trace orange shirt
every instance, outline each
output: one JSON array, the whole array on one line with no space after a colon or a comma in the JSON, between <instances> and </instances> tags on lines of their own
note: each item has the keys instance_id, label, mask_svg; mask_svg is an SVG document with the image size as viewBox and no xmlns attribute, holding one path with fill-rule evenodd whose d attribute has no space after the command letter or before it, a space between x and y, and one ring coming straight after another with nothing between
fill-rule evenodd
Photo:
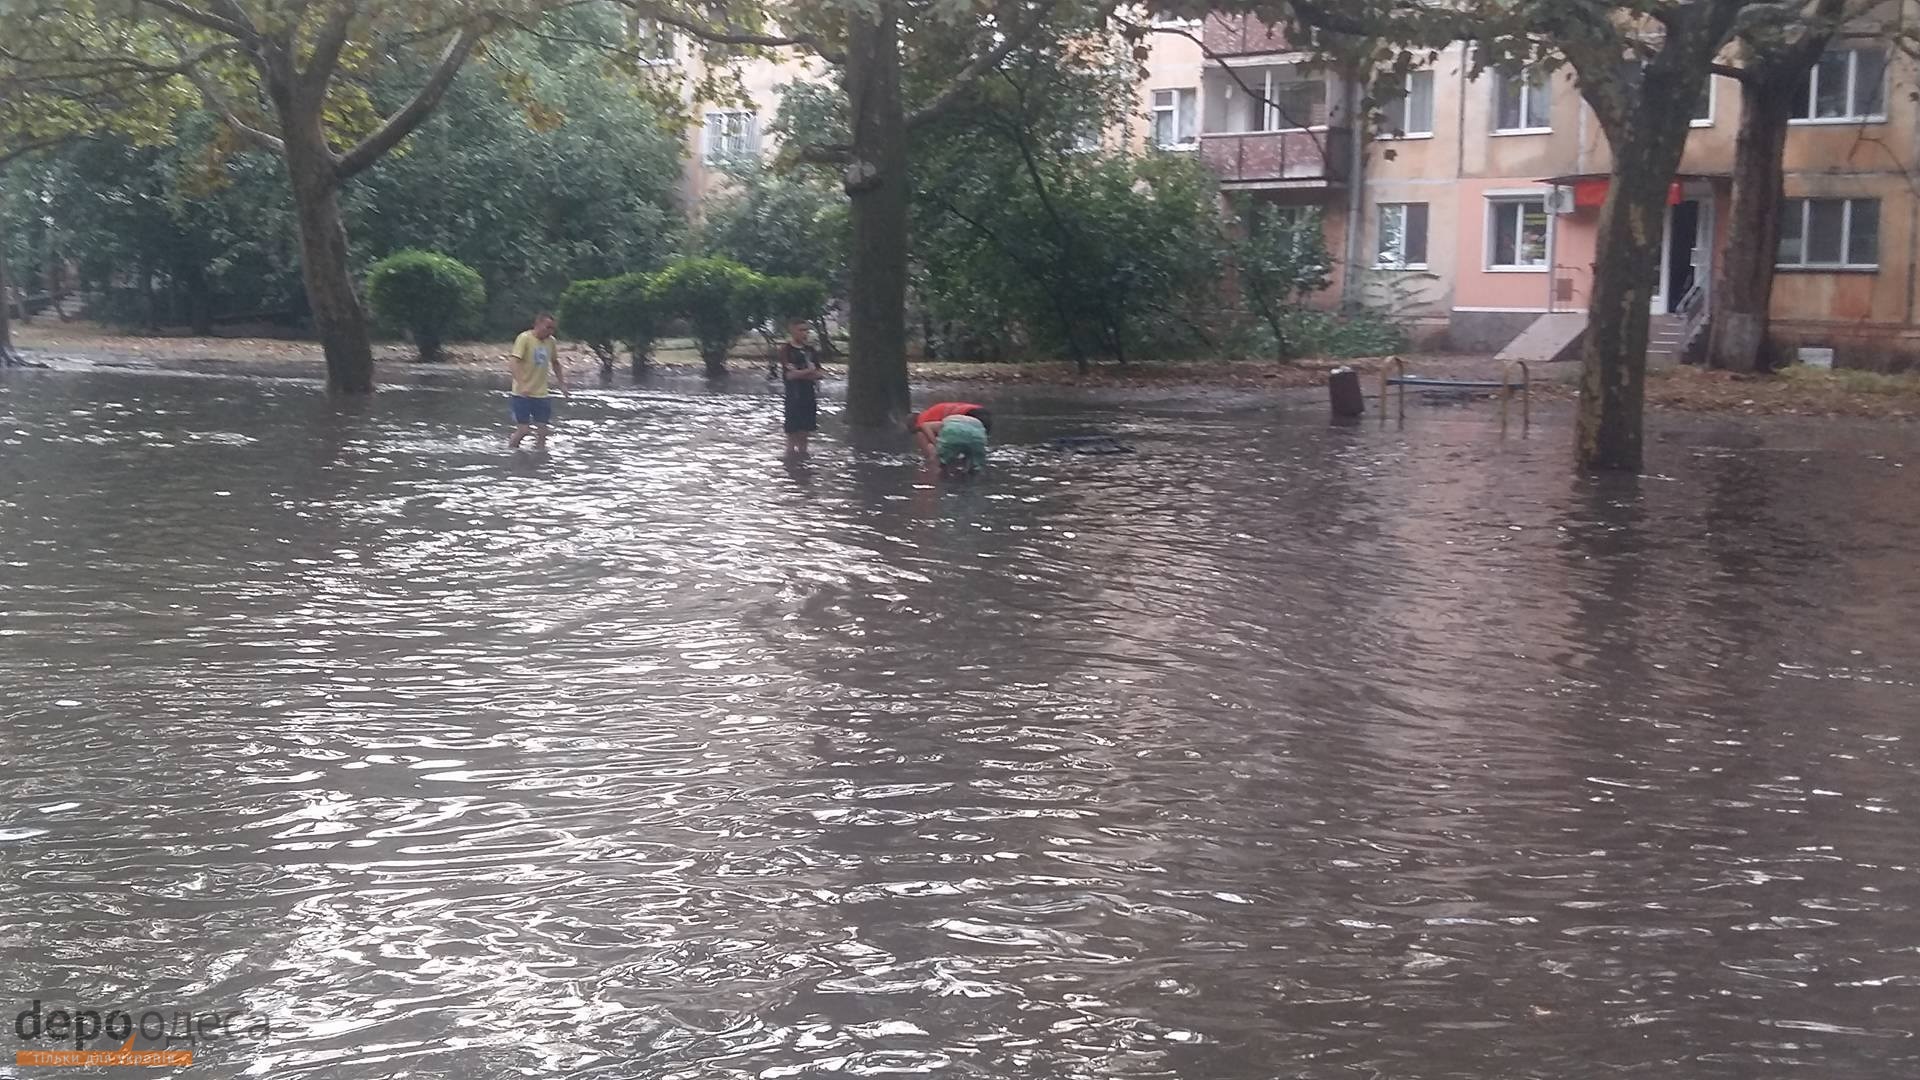
<instances>
[{"instance_id":1,"label":"orange shirt","mask_svg":"<svg viewBox=\"0 0 1920 1080\"><path fill-rule=\"evenodd\" d=\"M980 408L978 404L966 403L943 402L931 406L918 415L915 422L916 426L943 420L950 416L969 413Z\"/></svg>"}]
</instances>

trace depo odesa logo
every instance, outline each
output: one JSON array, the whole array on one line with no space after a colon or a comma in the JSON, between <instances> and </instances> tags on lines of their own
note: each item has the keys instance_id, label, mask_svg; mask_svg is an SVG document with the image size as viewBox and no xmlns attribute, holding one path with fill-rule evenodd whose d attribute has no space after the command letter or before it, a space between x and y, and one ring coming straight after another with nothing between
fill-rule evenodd
<instances>
[{"instance_id":1,"label":"depo odesa logo","mask_svg":"<svg viewBox=\"0 0 1920 1080\"><path fill-rule=\"evenodd\" d=\"M272 1033L267 1017L242 1010L202 1011L175 1009L146 1009L100 1008L34 1000L14 1015L15 1067L187 1066L193 1064L195 1048L227 1043L261 1043Z\"/></svg>"}]
</instances>

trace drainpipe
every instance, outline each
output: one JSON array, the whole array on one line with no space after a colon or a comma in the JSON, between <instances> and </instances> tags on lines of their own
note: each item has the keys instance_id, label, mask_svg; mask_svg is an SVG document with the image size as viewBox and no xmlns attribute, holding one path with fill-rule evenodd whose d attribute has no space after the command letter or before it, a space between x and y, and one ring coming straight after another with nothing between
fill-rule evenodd
<instances>
[{"instance_id":1,"label":"drainpipe","mask_svg":"<svg viewBox=\"0 0 1920 1080\"><path fill-rule=\"evenodd\" d=\"M1920 199L1910 185L1904 185L1909 198L1909 251L1905 303L1905 321L1909 326L1915 323L1916 290L1920 283L1916 276L1920 274L1920 212ZM1896 21L1902 33L1908 33L1908 5L1901 5ZM1913 135L1916 140L1920 140L1920 118L1916 118Z\"/></svg>"},{"instance_id":2,"label":"drainpipe","mask_svg":"<svg viewBox=\"0 0 1920 1080\"><path fill-rule=\"evenodd\" d=\"M1346 269L1343 277L1341 294L1342 306L1350 309L1359 306L1359 270L1364 238L1364 169L1366 157L1365 120L1360 115L1361 92L1360 79L1356 76L1348 79L1343 98L1344 117L1349 129L1349 183L1345 248Z\"/></svg>"}]
</instances>

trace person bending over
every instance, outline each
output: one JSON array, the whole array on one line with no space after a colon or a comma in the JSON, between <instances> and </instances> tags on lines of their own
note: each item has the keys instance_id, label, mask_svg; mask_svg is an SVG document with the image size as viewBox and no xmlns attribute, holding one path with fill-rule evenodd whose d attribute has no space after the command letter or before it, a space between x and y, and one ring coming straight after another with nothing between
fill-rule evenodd
<instances>
[{"instance_id":1,"label":"person bending over","mask_svg":"<svg viewBox=\"0 0 1920 1080\"><path fill-rule=\"evenodd\" d=\"M916 415L910 423L920 452L929 464L937 464L937 443L945 422L949 418L961 416L973 418L983 429L983 436L991 431L991 414L987 408L974 403L942 402L931 406Z\"/></svg>"},{"instance_id":2,"label":"person bending over","mask_svg":"<svg viewBox=\"0 0 1920 1080\"><path fill-rule=\"evenodd\" d=\"M987 455L987 427L977 414L953 414L939 422L934 447L935 457L943 473L950 475L972 475L985 467Z\"/></svg>"}]
</instances>

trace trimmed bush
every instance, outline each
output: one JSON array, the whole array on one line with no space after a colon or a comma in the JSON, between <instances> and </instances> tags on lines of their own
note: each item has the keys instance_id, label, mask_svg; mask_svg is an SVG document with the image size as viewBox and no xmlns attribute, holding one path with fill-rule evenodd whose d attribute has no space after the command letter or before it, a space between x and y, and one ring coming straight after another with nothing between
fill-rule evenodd
<instances>
[{"instance_id":1,"label":"trimmed bush","mask_svg":"<svg viewBox=\"0 0 1920 1080\"><path fill-rule=\"evenodd\" d=\"M479 274L458 260L433 252L407 248L380 260L371 267L367 279L367 296L375 316L384 326L409 331L423 361L440 361L444 339L470 325L485 305L485 286Z\"/></svg>"},{"instance_id":2,"label":"trimmed bush","mask_svg":"<svg viewBox=\"0 0 1920 1080\"><path fill-rule=\"evenodd\" d=\"M586 279L572 283L560 297L558 315L562 333L586 343L600 361L602 377L610 379L617 346L624 346L629 354L632 371L637 375L646 369L661 320L654 275L636 272L605 279Z\"/></svg>"},{"instance_id":3,"label":"trimmed bush","mask_svg":"<svg viewBox=\"0 0 1920 1080\"><path fill-rule=\"evenodd\" d=\"M556 312L559 332L586 344L599 360L603 377L610 377L614 356L614 346L619 336L611 300L613 293L613 279L583 279L571 283L560 296Z\"/></svg>"},{"instance_id":4,"label":"trimmed bush","mask_svg":"<svg viewBox=\"0 0 1920 1080\"><path fill-rule=\"evenodd\" d=\"M722 378L727 374L726 360L733 343L744 332L762 319L764 277L736 262L721 257L682 258L669 265L655 278L654 297L659 301L658 312L687 320L710 378Z\"/></svg>"},{"instance_id":5,"label":"trimmed bush","mask_svg":"<svg viewBox=\"0 0 1920 1080\"><path fill-rule=\"evenodd\" d=\"M784 331L786 323L794 319L802 319L813 322L823 314L828 300L827 286L822 282L811 278L791 277L766 277L760 289L760 314L772 333L779 334Z\"/></svg>"},{"instance_id":6,"label":"trimmed bush","mask_svg":"<svg viewBox=\"0 0 1920 1080\"><path fill-rule=\"evenodd\" d=\"M665 317L660 298L660 287L657 275L635 272L610 279L608 300L613 309L614 338L626 346L632 371L637 376L649 365L653 346Z\"/></svg>"}]
</instances>

